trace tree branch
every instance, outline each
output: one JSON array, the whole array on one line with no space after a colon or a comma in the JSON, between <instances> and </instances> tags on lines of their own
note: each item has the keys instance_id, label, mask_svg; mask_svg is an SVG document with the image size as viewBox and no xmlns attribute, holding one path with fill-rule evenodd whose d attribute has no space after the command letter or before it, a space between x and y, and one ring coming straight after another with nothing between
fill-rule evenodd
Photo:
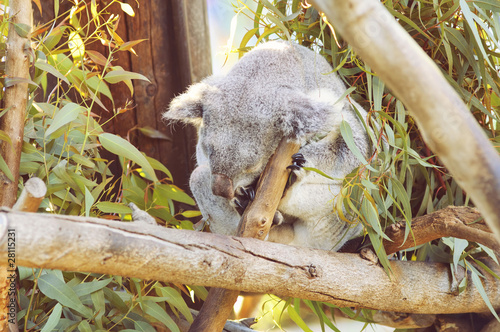
<instances>
[{"instance_id":1,"label":"tree branch","mask_svg":"<svg viewBox=\"0 0 500 332\"><path fill-rule=\"evenodd\" d=\"M481 215L476 209L468 207L458 207L450 206L441 210L419 217L413 218L411 226L412 231L408 236L407 240L404 242L406 223L402 221L389 227L385 232L393 242L384 239L383 244L387 254L389 254L423 244L442 237L454 237L464 239L482 244L494 250L500 257L500 245L482 219L481 221Z\"/></svg>"},{"instance_id":2,"label":"tree branch","mask_svg":"<svg viewBox=\"0 0 500 332\"><path fill-rule=\"evenodd\" d=\"M393 92L408 107L415 118L426 142L440 158L460 185L465 189L481 212L498 240L500 240L500 157L469 110L456 92L445 79L436 65L407 33L379 1L367 0L311 0L310 2L319 10L325 13L329 20L366 63L370 65Z\"/></svg>"},{"instance_id":3,"label":"tree branch","mask_svg":"<svg viewBox=\"0 0 500 332\"><path fill-rule=\"evenodd\" d=\"M16 229L16 262L21 266L102 273L179 283L192 284L243 291L274 294L284 297L290 296L332 303L339 306L363 307L389 311L413 313L446 313L483 312L488 310L472 281L468 279L468 289L459 295L452 295L452 279L448 264L417 262L390 261L394 274L391 280L381 267L362 259L356 254L335 253L305 248L294 247L247 238L228 237L220 235L164 228L140 223L127 223L90 218L16 212L0 212L1 242L6 243L6 229ZM483 284L493 306L500 307L500 281L484 271ZM4 244L0 249L0 263L7 263L7 250ZM499 265L486 263L495 273L500 274Z\"/></svg>"}]
</instances>

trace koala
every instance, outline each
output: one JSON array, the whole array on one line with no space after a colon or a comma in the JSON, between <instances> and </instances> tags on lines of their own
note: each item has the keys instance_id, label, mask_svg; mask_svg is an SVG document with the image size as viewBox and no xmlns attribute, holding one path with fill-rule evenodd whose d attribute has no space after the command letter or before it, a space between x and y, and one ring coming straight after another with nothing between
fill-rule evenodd
<instances>
[{"instance_id":1,"label":"koala","mask_svg":"<svg viewBox=\"0 0 500 332\"><path fill-rule=\"evenodd\" d=\"M346 241L360 232L361 225L342 221L334 211L334 202L342 187L342 180L361 163L350 150L340 134L340 125L343 120L350 125L357 148L367 157L370 152L370 144L363 125L352 108L353 103L364 118L368 115L359 104L341 97L347 89L325 59L308 48L289 42L267 42L256 47L241 58L226 75L211 76L189 87L187 91L173 99L163 117L167 120L177 120L196 125L199 137L196 150L197 167L190 177L190 187L204 219L208 222L212 232L235 236L242 212L253 194L252 189L282 138L299 141L301 147L290 166L292 180L287 187L278 207L275 219L277 225L271 229L267 240L294 245L337 251ZM303 167L312 167L320 170L336 180L323 176Z\"/></svg>"}]
</instances>

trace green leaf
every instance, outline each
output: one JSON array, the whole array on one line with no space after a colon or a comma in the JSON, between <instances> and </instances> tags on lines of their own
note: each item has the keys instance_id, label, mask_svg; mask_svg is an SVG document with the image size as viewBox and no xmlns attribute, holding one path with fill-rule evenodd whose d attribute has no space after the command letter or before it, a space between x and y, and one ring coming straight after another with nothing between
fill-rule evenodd
<instances>
[{"instance_id":1,"label":"green leaf","mask_svg":"<svg viewBox=\"0 0 500 332\"><path fill-rule=\"evenodd\" d=\"M46 274L41 276L38 280L38 285L41 292L48 297L52 299L56 300L63 305L68 307L78 312L87 318L92 318L92 311L88 307L84 306L73 289L54 275L52 274Z\"/></svg>"},{"instance_id":2,"label":"green leaf","mask_svg":"<svg viewBox=\"0 0 500 332\"><path fill-rule=\"evenodd\" d=\"M121 203L105 202L100 202L96 204L96 207L101 211L105 213L112 213L127 214L131 214L132 210L127 206Z\"/></svg>"},{"instance_id":3,"label":"green leaf","mask_svg":"<svg viewBox=\"0 0 500 332\"><path fill-rule=\"evenodd\" d=\"M478 274L479 273L476 269L471 266L471 278L473 283L477 289L484 301L487 306L488 307L495 318L500 321L500 318L499 318L488 297Z\"/></svg>"},{"instance_id":4,"label":"green leaf","mask_svg":"<svg viewBox=\"0 0 500 332\"><path fill-rule=\"evenodd\" d=\"M388 260L386 252L380 237L377 233L375 233L373 229L368 227L369 228L366 228L368 234L371 242L379 260L379 261L384 268L385 272L390 276L392 273L392 269L389 260Z\"/></svg>"},{"instance_id":5,"label":"green leaf","mask_svg":"<svg viewBox=\"0 0 500 332\"><path fill-rule=\"evenodd\" d=\"M92 330L89 323L88 322L84 320L85 321L81 321L78 326L78 330L81 332L92 332Z\"/></svg>"},{"instance_id":6,"label":"green leaf","mask_svg":"<svg viewBox=\"0 0 500 332\"><path fill-rule=\"evenodd\" d=\"M90 213L90 210L95 200L91 193L88 189L89 188L85 187L85 216L88 217L89 217Z\"/></svg>"},{"instance_id":7,"label":"green leaf","mask_svg":"<svg viewBox=\"0 0 500 332\"><path fill-rule=\"evenodd\" d=\"M102 289L91 293L91 299L94 306L94 309L96 314L95 318L96 324L99 328L103 329L102 317L104 316L105 312L105 298L103 290Z\"/></svg>"},{"instance_id":8,"label":"green leaf","mask_svg":"<svg viewBox=\"0 0 500 332\"><path fill-rule=\"evenodd\" d=\"M152 327L149 323L141 321L135 321L134 324L136 331L151 332L156 332L157 330Z\"/></svg>"},{"instance_id":9,"label":"green leaf","mask_svg":"<svg viewBox=\"0 0 500 332\"><path fill-rule=\"evenodd\" d=\"M185 302L180 293L176 290L170 287L163 287L159 288L161 295L167 299L166 301L171 305L178 309L187 320L187 321L191 323L193 322L193 318L189 308L188 307Z\"/></svg>"},{"instance_id":10,"label":"green leaf","mask_svg":"<svg viewBox=\"0 0 500 332\"><path fill-rule=\"evenodd\" d=\"M15 181L13 175L5 161L2 155L0 155L0 169L8 178L10 180L13 182Z\"/></svg>"},{"instance_id":11,"label":"green leaf","mask_svg":"<svg viewBox=\"0 0 500 332\"><path fill-rule=\"evenodd\" d=\"M182 216L186 218L190 218L197 217L201 215L201 213L200 211L192 210L194 211L188 210L190 211L183 211L181 214Z\"/></svg>"},{"instance_id":12,"label":"green leaf","mask_svg":"<svg viewBox=\"0 0 500 332\"><path fill-rule=\"evenodd\" d=\"M293 306L289 305L287 308L287 312L290 318L293 321L304 331L307 332L313 332L307 325L300 316L297 312L296 310Z\"/></svg>"},{"instance_id":13,"label":"green leaf","mask_svg":"<svg viewBox=\"0 0 500 332\"><path fill-rule=\"evenodd\" d=\"M150 83L151 83L149 79L143 75L136 73L123 70L114 70L109 72L104 76L104 80L108 82L109 83L114 84L125 80L138 79L146 81Z\"/></svg>"},{"instance_id":14,"label":"green leaf","mask_svg":"<svg viewBox=\"0 0 500 332\"><path fill-rule=\"evenodd\" d=\"M169 179L172 180L172 175L171 173L162 163L155 159L151 157L146 156L147 161L148 161L153 168L153 169L161 171L166 174Z\"/></svg>"},{"instance_id":15,"label":"green leaf","mask_svg":"<svg viewBox=\"0 0 500 332\"><path fill-rule=\"evenodd\" d=\"M128 307L117 293L109 288L105 287L103 290L105 298L110 302L113 307L114 308L118 309L121 313L126 313L129 311L129 307Z\"/></svg>"},{"instance_id":16,"label":"green leaf","mask_svg":"<svg viewBox=\"0 0 500 332\"><path fill-rule=\"evenodd\" d=\"M12 23L14 27L15 30L19 36L23 38L27 38L31 30L31 26L27 24L21 23Z\"/></svg>"},{"instance_id":17,"label":"green leaf","mask_svg":"<svg viewBox=\"0 0 500 332\"><path fill-rule=\"evenodd\" d=\"M104 133L99 135L99 139L103 147L110 152L128 159L131 160L142 167L142 169L146 172L148 177L155 182L158 182L158 180L154 171L154 170L144 156L139 150L126 140L118 136L108 133Z\"/></svg>"},{"instance_id":18,"label":"green leaf","mask_svg":"<svg viewBox=\"0 0 500 332\"><path fill-rule=\"evenodd\" d=\"M469 244L467 240L456 238L454 238L453 259L453 264L455 268L456 269L461 256L463 252L468 245Z\"/></svg>"},{"instance_id":19,"label":"green leaf","mask_svg":"<svg viewBox=\"0 0 500 332\"><path fill-rule=\"evenodd\" d=\"M191 205L195 206L194 205L196 204L194 200L188 195L175 185L170 185L160 184L155 187L155 191L156 190L162 195L172 200Z\"/></svg>"},{"instance_id":20,"label":"green leaf","mask_svg":"<svg viewBox=\"0 0 500 332\"><path fill-rule=\"evenodd\" d=\"M484 59L489 65L490 67L495 68L490 61L483 46L483 42L479 35L479 32L474 22L474 17L478 17L472 13L466 1L464 0L459 0L461 9L464 16L465 20L469 26L472 33L476 42L476 44L479 48Z\"/></svg>"},{"instance_id":21,"label":"green leaf","mask_svg":"<svg viewBox=\"0 0 500 332\"><path fill-rule=\"evenodd\" d=\"M340 128L341 134L343 138L350 150L366 167L372 171L377 172L374 168L369 165L365 158L362 154L357 146L354 141L352 131L350 126L349 123L344 120L341 121Z\"/></svg>"},{"instance_id":22,"label":"green leaf","mask_svg":"<svg viewBox=\"0 0 500 332\"><path fill-rule=\"evenodd\" d=\"M48 62L38 59L35 63L35 67L45 72L47 72L58 78L62 80L69 85L70 83L68 79L61 73L50 64Z\"/></svg>"},{"instance_id":23,"label":"green leaf","mask_svg":"<svg viewBox=\"0 0 500 332\"><path fill-rule=\"evenodd\" d=\"M73 121L77 118L80 113L87 111L85 107L79 105L71 102L67 104L56 113L49 128L45 133L45 138L47 138L53 133L60 128L68 123Z\"/></svg>"},{"instance_id":24,"label":"green leaf","mask_svg":"<svg viewBox=\"0 0 500 332\"><path fill-rule=\"evenodd\" d=\"M162 132L149 126L144 126L146 127L138 127L139 131L146 136L151 138L167 140L167 141L171 141L173 140Z\"/></svg>"},{"instance_id":25,"label":"green leaf","mask_svg":"<svg viewBox=\"0 0 500 332\"><path fill-rule=\"evenodd\" d=\"M272 4L267 0L260 0L267 8L268 9L279 17L283 19L284 17L285 19L285 15Z\"/></svg>"},{"instance_id":26,"label":"green leaf","mask_svg":"<svg viewBox=\"0 0 500 332\"><path fill-rule=\"evenodd\" d=\"M147 300L140 303L142 308L145 313L153 317L164 324L169 329L173 332L180 332L178 327L172 319L165 311L161 306L151 300Z\"/></svg>"},{"instance_id":27,"label":"green leaf","mask_svg":"<svg viewBox=\"0 0 500 332\"><path fill-rule=\"evenodd\" d=\"M77 163L89 168L94 168L97 166L92 161L85 157L79 154L76 153L71 156L71 158L72 160Z\"/></svg>"},{"instance_id":28,"label":"green leaf","mask_svg":"<svg viewBox=\"0 0 500 332\"><path fill-rule=\"evenodd\" d=\"M108 285L113 279L109 278L110 279L99 280L95 280L91 282L86 282L75 285L73 288L78 297L82 297L82 296L90 294L99 290L100 290Z\"/></svg>"},{"instance_id":29,"label":"green leaf","mask_svg":"<svg viewBox=\"0 0 500 332\"><path fill-rule=\"evenodd\" d=\"M42 329L41 332L49 332L53 331L61 319L62 307L60 303L57 303L54 307L46 323Z\"/></svg>"}]
</instances>

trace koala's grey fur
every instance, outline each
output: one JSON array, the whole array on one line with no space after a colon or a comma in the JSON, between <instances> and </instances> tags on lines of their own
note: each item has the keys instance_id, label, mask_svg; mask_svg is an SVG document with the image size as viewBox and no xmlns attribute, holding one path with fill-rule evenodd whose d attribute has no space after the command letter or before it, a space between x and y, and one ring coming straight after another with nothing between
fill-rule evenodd
<instances>
[{"instance_id":1,"label":"koala's grey fur","mask_svg":"<svg viewBox=\"0 0 500 332\"><path fill-rule=\"evenodd\" d=\"M286 42L269 42L256 47L245 55L226 75L209 77L199 83L193 85L183 94L175 98L170 105L170 111L164 114L165 119L181 120L196 125L199 133L196 157L198 165L190 178L190 187L201 211L213 232L235 236L240 217L229 196L223 197L215 195L214 183L219 175L228 180L224 185L232 185L232 192L239 193L242 188L252 185L261 173L270 157L283 137L301 141L301 151L307 161L304 166L316 168L339 180L330 180L314 172L303 170L293 171L298 178L287 190L277 209L283 218L283 224L272 228L269 237L272 241L337 251L349 238L359 233L361 227L341 221L333 209L334 201L342 188L342 179L360 164L341 137L339 127L342 120L347 121L352 129L355 143L366 157L370 151L369 142L365 131L347 99L338 100L346 90L343 84L323 57L302 46ZM352 102L363 116L368 115L359 105Z\"/></svg>"}]
</instances>

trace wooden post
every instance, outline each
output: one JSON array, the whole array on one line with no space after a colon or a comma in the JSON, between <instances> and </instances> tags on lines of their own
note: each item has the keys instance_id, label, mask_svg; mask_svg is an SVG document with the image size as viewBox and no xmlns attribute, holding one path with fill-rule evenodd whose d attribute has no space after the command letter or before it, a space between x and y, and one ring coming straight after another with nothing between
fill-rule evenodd
<instances>
[{"instance_id":1,"label":"wooden post","mask_svg":"<svg viewBox=\"0 0 500 332\"><path fill-rule=\"evenodd\" d=\"M280 143L275 153L270 159L257 184L255 199L249 204L242 217L239 227L238 236L257 238L263 240L267 235L271 226L274 215L285 188L289 173L287 166L291 164L291 156L299 150L300 146L297 142L291 141L284 138ZM216 288L211 288L209 293L198 315L189 329L190 332L211 332L222 331L240 292L238 291Z\"/></svg>"}]
</instances>

